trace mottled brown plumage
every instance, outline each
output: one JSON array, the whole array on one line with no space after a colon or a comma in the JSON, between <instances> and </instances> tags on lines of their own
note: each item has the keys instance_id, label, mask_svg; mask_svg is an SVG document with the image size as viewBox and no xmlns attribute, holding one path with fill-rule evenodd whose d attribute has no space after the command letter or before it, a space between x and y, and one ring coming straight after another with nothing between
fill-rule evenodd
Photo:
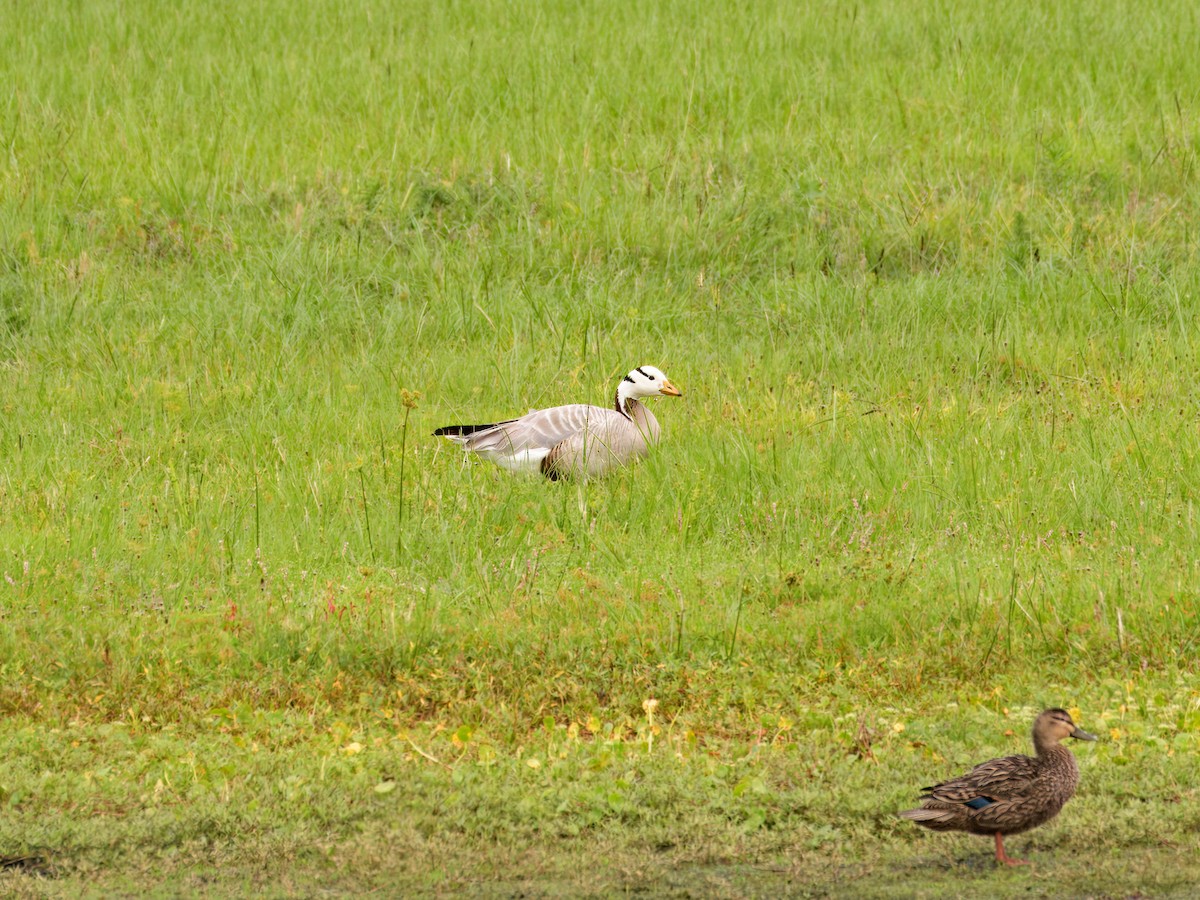
<instances>
[{"instance_id":1,"label":"mottled brown plumage","mask_svg":"<svg viewBox=\"0 0 1200 900\"><path fill-rule=\"evenodd\" d=\"M1079 772L1074 756L1061 742L1065 737L1093 741L1096 737L1078 728L1065 710L1053 707L1037 716L1033 729L1034 757L1020 755L996 759L980 764L963 776L926 788L921 808L900 812L901 816L933 830L958 831L995 836L997 861L1010 865L1023 863L1007 856L1003 846L1003 835L1020 833L1045 823L1054 817L1074 794L1079 778Z\"/></svg>"}]
</instances>

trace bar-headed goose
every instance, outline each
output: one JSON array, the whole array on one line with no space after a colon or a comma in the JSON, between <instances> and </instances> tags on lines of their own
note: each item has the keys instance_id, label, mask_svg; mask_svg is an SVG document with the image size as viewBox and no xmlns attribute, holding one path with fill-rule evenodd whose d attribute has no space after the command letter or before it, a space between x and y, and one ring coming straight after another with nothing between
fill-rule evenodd
<instances>
[{"instance_id":1,"label":"bar-headed goose","mask_svg":"<svg viewBox=\"0 0 1200 900\"><path fill-rule=\"evenodd\" d=\"M439 428L434 432L507 469L518 472L540 472L549 478L600 476L646 455L649 445L658 441L660 430L656 417L638 400L654 396L681 396L681 391L658 369L652 366L642 366L631 371L618 385L613 408L606 408L585 404L573 404L532 411L519 418L486 425L455 425Z\"/></svg>"}]
</instances>

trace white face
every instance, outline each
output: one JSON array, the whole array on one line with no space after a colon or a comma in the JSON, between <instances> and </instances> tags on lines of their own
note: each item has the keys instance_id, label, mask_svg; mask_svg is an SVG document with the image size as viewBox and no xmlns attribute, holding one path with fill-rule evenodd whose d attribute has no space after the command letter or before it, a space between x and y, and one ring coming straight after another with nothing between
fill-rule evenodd
<instances>
[{"instance_id":1,"label":"white face","mask_svg":"<svg viewBox=\"0 0 1200 900\"><path fill-rule=\"evenodd\" d=\"M624 381L627 385L627 395L633 397L644 397L664 395L678 395L679 391L673 386L665 374L655 366L642 366L633 370L625 377Z\"/></svg>"}]
</instances>

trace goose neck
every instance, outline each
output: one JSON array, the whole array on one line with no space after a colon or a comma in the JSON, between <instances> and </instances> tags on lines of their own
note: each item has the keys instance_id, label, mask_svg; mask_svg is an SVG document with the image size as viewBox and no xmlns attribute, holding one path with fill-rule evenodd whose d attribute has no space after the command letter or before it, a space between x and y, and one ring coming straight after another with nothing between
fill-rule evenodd
<instances>
[{"instance_id":1,"label":"goose neck","mask_svg":"<svg viewBox=\"0 0 1200 900\"><path fill-rule=\"evenodd\" d=\"M631 421L634 420L637 412L640 408L638 401L631 396L625 391L626 383L622 382L616 392L614 403L614 407L616 411Z\"/></svg>"}]
</instances>

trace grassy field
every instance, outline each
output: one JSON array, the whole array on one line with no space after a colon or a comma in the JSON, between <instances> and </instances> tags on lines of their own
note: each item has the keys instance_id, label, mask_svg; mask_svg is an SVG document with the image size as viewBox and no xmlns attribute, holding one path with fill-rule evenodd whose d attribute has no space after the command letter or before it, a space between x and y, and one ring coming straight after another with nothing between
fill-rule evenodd
<instances>
[{"instance_id":1,"label":"grassy field","mask_svg":"<svg viewBox=\"0 0 1200 900\"><path fill-rule=\"evenodd\" d=\"M23 896L407 894L505 896L1194 896L1200 884L1200 508L1200 171L1200 11L1188 3L675 3L636 10L602 2L214 3L5 3L0 17L0 361L0 857L36 857L0 871L0 892ZM646 464L599 483L516 480L430 436L434 427L568 401L606 402L622 374L641 363L663 367L686 397L654 403L665 440ZM1033 868L999 871L982 839L929 834L895 818L922 786L1000 753L1025 752L1034 713L1065 705L1103 742L1079 747L1082 788L1057 821L1009 843Z\"/></svg>"}]
</instances>

